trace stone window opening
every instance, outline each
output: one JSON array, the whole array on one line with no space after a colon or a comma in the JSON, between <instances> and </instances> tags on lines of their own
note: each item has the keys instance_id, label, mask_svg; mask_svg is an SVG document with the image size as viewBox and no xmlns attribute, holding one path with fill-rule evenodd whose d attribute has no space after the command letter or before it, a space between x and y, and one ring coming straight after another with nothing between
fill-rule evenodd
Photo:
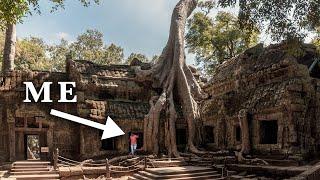
<instances>
[{"instance_id":1,"label":"stone window opening","mask_svg":"<svg viewBox=\"0 0 320 180\"><path fill-rule=\"evenodd\" d=\"M110 92L102 91L104 92L100 92L98 96L100 100L113 99L114 99L114 96L109 93Z\"/></svg>"},{"instance_id":2,"label":"stone window opening","mask_svg":"<svg viewBox=\"0 0 320 180\"><path fill-rule=\"evenodd\" d=\"M23 117L16 117L15 120L15 127L21 128L22 126L22 129L25 125L25 118Z\"/></svg>"},{"instance_id":3,"label":"stone window opening","mask_svg":"<svg viewBox=\"0 0 320 180\"><path fill-rule=\"evenodd\" d=\"M116 138L107 138L109 139L105 139L101 141L101 149L104 150L112 151L113 150L117 150L116 147ZM101 137L103 132L101 130L99 133L99 137Z\"/></svg>"},{"instance_id":4,"label":"stone window opening","mask_svg":"<svg viewBox=\"0 0 320 180\"><path fill-rule=\"evenodd\" d=\"M260 144L277 144L278 130L278 121L276 120L262 120L264 121L260 121L260 132L259 130L260 136Z\"/></svg>"},{"instance_id":5,"label":"stone window opening","mask_svg":"<svg viewBox=\"0 0 320 180\"><path fill-rule=\"evenodd\" d=\"M29 117L25 118L27 119L27 127L30 128L39 128L39 123L37 122L35 117Z\"/></svg>"},{"instance_id":6,"label":"stone window opening","mask_svg":"<svg viewBox=\"0 0 320 180\"><path fill-rule=\"evenodd\" d=\"M214 126L204 126L204 137L205 143L215 143L214 136Z\"/></svg>"}]
</instances>

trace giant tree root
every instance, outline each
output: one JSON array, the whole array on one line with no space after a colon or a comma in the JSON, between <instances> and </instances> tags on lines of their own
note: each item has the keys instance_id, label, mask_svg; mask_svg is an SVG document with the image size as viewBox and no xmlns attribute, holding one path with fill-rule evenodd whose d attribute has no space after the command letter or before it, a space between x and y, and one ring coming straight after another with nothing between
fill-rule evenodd
<instances>
[{"instance_id":1,"label":"giant tree root","mask_svg":"<svg viewBox=\"0 0 320 180\"><path fill-rule=\"evenodd\" d=\"M238 162L243 164L258 165L269 165L269 163L264 160L259 158L249 159L244 157L242 153L243 152L236 152L235 150L235 155L237 159Z\"/></svg>"},{"instance_id":2,"label":"giant tree root","mask_svg":"<svg viewBox=\"0 0 320 180\"><path fill-rule=\"evenodd\" d=\"M132 155L124 155L126 156L121 156L115 157L109 160L109 164L114 164L121 161L129 159L136 157Z\"/></svg>"},{"instance_id":3,"label":"giant tree root","mask_svg":"<svg viewBox=\"0 0 320 180\"><path fill-rule=\"evenodd\" d=\"M145 116L144 125L144 150L155 154L159 154L159 134L160 114L162 111L166 112L165 129L165 146L170 157L173 156L180 157L176 144L176 129L175 125L177 117L176 108L182 108L183 116L187 123L188 127L188 143L187 145L190 152L197 154L203 153L196 148L193 142L195 139L196 125L195 121L199 118L198 106L196 101L207 97L207 95L203 93L197 81L185 61L184 42L185 29L186 21L197 5L197 0L180 0L174 9L172 16L170 30L169 38L164 49L156 64L149 70L142 70L138 67L135 67L135 71L138 79L143 80L152 80L154 88L161 88L162 92L157 96L152 97L150 100L150 108L149 113ZM173 100L178 100L177 103Z\"/></svg>"}]
</instances>

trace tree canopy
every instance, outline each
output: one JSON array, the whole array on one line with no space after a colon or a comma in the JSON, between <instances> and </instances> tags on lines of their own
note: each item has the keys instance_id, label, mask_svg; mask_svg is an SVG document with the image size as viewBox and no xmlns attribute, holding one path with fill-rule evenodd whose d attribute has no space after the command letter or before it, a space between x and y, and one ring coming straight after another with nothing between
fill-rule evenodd
<instances>
[{"instance_id":1,"label":"tree canopy","mask_svg":"<svg viewBox=\"0 0 320 180\"><path fill-rule=\"evenodd\" d=\"M0 29L4 29L5 28L7 24L14 24L21 23L24 17L29 14L36 13L41 13L39 4L41 0L1 0L0 3ZM52 11L56 10L59 8L64 8L64 6L65 0L49 0L52 4ZM99 0L79 0L79 2L85 6L89 6L92 3L97 3L97 4L101 1Z\"/></svg>"},{"instance_id":2,"label":"tree canopy","mask_svg":"<svg viewBox=\"0 0 320 180\"><path fill-rule=\"evenodd\" d=\"M317 27L316 35L312 40L312 42L318 49L320 52L320 26L318 29Z\"/></svg>"},{"instance_id":3,"label":"tree canopy","mask_svg":"<svg viewBox=\"0 0 320 180\"><path fill-rule=\"evenodd\" d=\"M103 35L101 31L89 29L85 33L81 34L78 36L76 41L70 44L70 50L73 54L74 59L80 59L91 60L96 63L103 65L110 64L118 64L122 62L124 58L124 53L122 48L114 44L112 44L108 46L104 44Z\"/></svg>"},{"instance_id":4,"label":"tree canopy","mask_svg":"<svg viewBox=\"0 0 320 180\"><path fill-rule=\"evenodd\" d=\"M125 63L125 64L129 64L131 63L133 59L137 59L142 62L149 62L148 58L144 55L139 53L131 53L127 59Z\"/></svg>"},{"instance_id":5,"label":"tree canopy","mask_svg":"<svg viewBox=\"0 0 320 180\"><path fill-rule=\"evenodd\" d=\"M266 1L256 0L245 1L239 0L219 0L218 5L222 7L239 6L239 12L238 17L242 29L254 30L256 25L260 29L266 29L267 33L270 34L273 40L289 39L293 37L303 38L306 34L306 30L308 31L312 31L320 25L320 4L318 0L270 0Z\"/></svg>"},{"instance_id":6,"label":"tree canopy","mask_svg":"<svg viewBox=\"0 0 320 180\"><path fill-rule=\"evenodd\" d=\"M214 19L208 16L209 11L207 9L200 12L195 13L192 18L188 22L188 32L186 36L186 42L188 50L196 55L196 61L197 65L201 65L205 71L209 73L213 71L215 66L218 64L220 64L226 60L231 58L242 52L246 49L256 44L258 40L259 31L251 31L241 30L239 25L238 20L235 16L230 13L224 12L218 12Z\"/></svg>"},{"instance_id":7,"label":"tree canopy","mask_svg":"<svg viewBox=\"0 0 320 180\"><path fill-rule=\"evenodd\" d=\"M16 69L20 69L43 70L51 70L51 65L49 58L46 54L47 46L42 39L35 37L29 37L31 38L26 38L18 41L17 44L16 56L15 61Z\"/></svg>"},{"instance_id":8,"label":"tree canopy","mask_svg":"<svg viewBox=\"0 0 320 180\"><path fill-rule=\"evenodd\" d=\"M3 54L4 45L5 37L3 31L0 30L0 69L2 69Z\"/></svg>"}]
</instances>

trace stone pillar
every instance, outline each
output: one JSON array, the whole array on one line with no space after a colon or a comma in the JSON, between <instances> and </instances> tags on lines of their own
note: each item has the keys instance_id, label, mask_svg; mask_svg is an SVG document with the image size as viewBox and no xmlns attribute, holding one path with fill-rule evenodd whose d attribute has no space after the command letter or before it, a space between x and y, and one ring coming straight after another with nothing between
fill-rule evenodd
<instances>
[{"instance_id":1,"label":"stone pillar","mask_svg":"<svg viewBox=\"0 0 320 180\"><path fill-rule=\"evenodd\" d=\"M47 132L47 145L49 149L48 155L49 157L47 158L52 159L52 152L54 151L53 140L54 136L53 138L53 128L54 127L50 126L48 131Z\"/></svg>"},{"instance_id":2,"label":"stone pillar","mask_svg":"<svg viewBox=\"0 0 320 180\"><path fill-rule=\"evenodd\" d=\"M24 134L21 130L20 132L17 132L17 136L16 141L17 142L16 147L16 160L24 160L25 156L24 158L25 153L24 140Z\"/></svg>"},{"instance_id":3,"label":"stone pillar","mask_svg":"<svg viewBox=\"0 0 320 180\"><path fill-rule=\"evenodd\" d=\"M80 126L80 158L82 158L85 154L85 144L84 133L84 129L85 127L81 125Z\"/></svg>"},{"instance_id":4,"label":"stone pillar","mask_svg":"<svg viewBox=\"0 0 320 180\"><path fill-rule=\"evenodd\" d=\"M15 137L15 124L14 122L10 122L9 124L8 122L9 132L9 143L10 155L10 159L8 159L12 162L16 160L16 152L15 148L16 144Z\"/></svg>"}]
</instances>

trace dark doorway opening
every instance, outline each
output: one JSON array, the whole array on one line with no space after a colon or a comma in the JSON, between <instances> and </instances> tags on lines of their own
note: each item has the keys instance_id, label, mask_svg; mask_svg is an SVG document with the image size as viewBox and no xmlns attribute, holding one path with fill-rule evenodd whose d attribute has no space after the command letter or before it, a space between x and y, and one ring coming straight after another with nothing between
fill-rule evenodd
<instances>
[{"instance_id":1,"label":"dark doorway opening","mask_svg":"<svg viewBox=\"0 0 320 180\"><path fill-rule=\"evenodd\" d=\"M235 128L235 133L236 141L239 142L241 141L241 130L240 125L237 125Z\"/></svg>"},{"instance_id":2,"label":"dark doorway opening","mask_svg":"<svg viewBox=\"0 0 320 180\"><path fill-rule=\"evenodd\" d=\"M40 139L39 135L25 135L25 141L26 159L29 160L40 160Z\"/></svg>"},{"instance_id":3,"label":"dark doorway opening","mask_svg":"<svg viewBox=\"0 0 320 180\"><path fill-rule=\"evenodd\" d=\"M101 148L104 150L116 150L115 138L110 138L102 140L101 144Z\"/></svg>"},{"instance_id":4,"label":"dark doorway opening","mask_svg":"<svg viewBox=\"0 0 320 180\"><path fill-rule=\"evenodd\" d=\"M179 151L184 152L186 147L187 141L187 134L186 129L176 129L176 139L177 147Z\"/></svg>"},{"instance_id":5,"label":"dark doorway opening","mask_svg":"<svg viewBox=\"0 0 320 180\"><path fill-rule=\"evenodd\" d=\"M207 143L212 143L216 142L214 140L214 127L212 126L204 126L204 139L205 137L204 142Z\"/></svg>"},{"instance_id":6,"label":"dark doorway opening","mask_svg":"<svg viewBox=\"0 0 320 180\"><path fill-rule=\"evenodd\" d=\"M265 121L260 121L260 144L277 144L278 126L278 121L276 120L263 120Z\"/></svg>"},{"instance_id":7,"label":"dark doorway opening","mask_svg":"<svg viewBox=\"0 0 320 180\"><path fill-rule=\"evenodd\" d=\"M109 139L105 139L101 141L101 149L106 150L116 150L116 138L107 138ZM101 137L103 133L101 130L99 133L99 137Z\"/></svg>"},{"instance_id":8,"label":"dark doorway opening","mask_svg":"<svg viewBox=\"0 0 320 180\"><path fill-rule=\"evenodd\" d=\"M114 99L114 96L107 92L100 92L99 95L98 94L100 100L110 99Z\"/></svg>"}]
</instances>

